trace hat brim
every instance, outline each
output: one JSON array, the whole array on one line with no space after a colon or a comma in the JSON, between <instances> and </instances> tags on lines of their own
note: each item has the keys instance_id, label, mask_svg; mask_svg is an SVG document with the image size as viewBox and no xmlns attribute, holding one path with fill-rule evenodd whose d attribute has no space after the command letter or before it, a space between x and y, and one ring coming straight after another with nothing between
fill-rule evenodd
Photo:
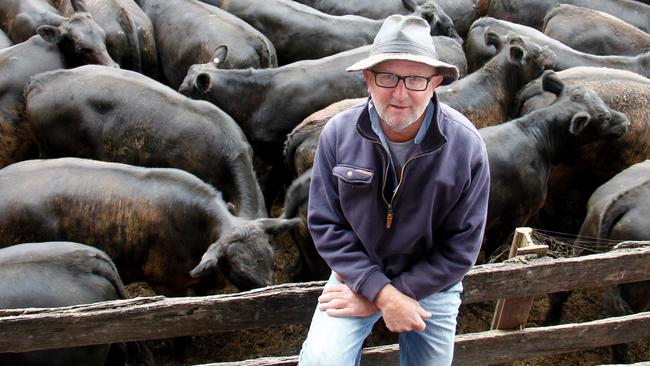
<instances>
[{"instance_id":1,"label":"hat brim","mask_svg":"<svg viewBox=\"0 0 650 366\"><path fill-rule=\"evenodd\" d=\"M382 62L390 60L403 60L412 61L429 65L436 68L439 74L443 76L443 80L441 85L447 85L458 79L459 75L458 67L435 59L430 57L410 54L386 53L381 53L372 55L355 63L346 69L347 72L360 71L368 69Z\"/></svg>"}]
</instances>

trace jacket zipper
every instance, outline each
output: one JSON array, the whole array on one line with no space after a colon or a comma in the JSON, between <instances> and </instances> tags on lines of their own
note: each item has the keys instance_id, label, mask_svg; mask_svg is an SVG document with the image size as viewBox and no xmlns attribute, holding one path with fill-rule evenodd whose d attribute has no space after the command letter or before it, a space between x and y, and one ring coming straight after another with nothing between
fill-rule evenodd
<instances>
[{"instance_id":1,"label":"jacket zipper","mask_svg":"<svg viewBox=\"0 0 650 366\"><path fill-rule=\"evenodd\" d=\"M405 168L408 163L417 158L428 155L433 153L433 151L413 156L407 160L401 169L400 176L396 187L391 197L390 202L386 200L384 194L388 173L392 167L392 160L389 153L383 145L379 142L375 140L370 140L379 145L386 154L388 162L385 172L382 187L382 198L387 205L386 229L390 229L394 218L392 207L393 207L393 202L404 178Z\"/></svg>"}]
</instances>

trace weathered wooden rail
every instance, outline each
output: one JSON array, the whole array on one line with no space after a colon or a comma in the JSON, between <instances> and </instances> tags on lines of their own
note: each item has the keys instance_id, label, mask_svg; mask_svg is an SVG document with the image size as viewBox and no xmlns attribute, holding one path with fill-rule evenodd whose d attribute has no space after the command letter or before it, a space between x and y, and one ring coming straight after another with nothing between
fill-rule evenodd
<instances>
[{"instance_id":1,"label":"weathered wooden rail","mask_svg":"<svg viewBox=\"0 0 650 366\"><path fill-rule=\"evenodd\" d=\"M324 282L310 282L298 284L286 284L234 294L201 297L167 298L161 296L131 299L59 308L0 310L0 352L20 352L33 350L137 340L160 339L192 335L204 335L236 330L277 326L289 324L308 323ZM464 304L500 299L525 296L539 296L558 291L605 286L622 283L650 280L650 248L633 248L580 257L555 259L547 258L527 259L517 258L506 262L477 266L465 278ZM634 341L650 337L650 312L621 317L611 318L585 323L507 331L496 330L457 336L455 365L475 365L510 361ZM365 350L365 362L374 365L394 365L398 354L397 346L383 346ZM220 363L212 365L296 365L294 357L258 359L232 363Z\"/></svg>"}]
</instances>

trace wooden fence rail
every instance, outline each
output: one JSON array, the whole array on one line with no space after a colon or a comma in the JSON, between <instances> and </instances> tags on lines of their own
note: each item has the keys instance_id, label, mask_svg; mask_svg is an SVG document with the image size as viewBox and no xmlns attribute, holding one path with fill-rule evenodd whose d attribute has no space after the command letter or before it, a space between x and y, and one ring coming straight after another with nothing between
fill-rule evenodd
<instances>
[{"instance_id":1,"label":"wooden fence rail","mask_svg":"<svg viewBox=\"0 0 650 366\"><path fill-rule=\"evenodd\" d=\"M650 312L636 314L582 323L533 328L513 331L495 330L457 335L455 341L454 366L474 366L508 362L588 349L622 343L627 343L650 337ZM391 366L399 364L399 353L398 344L368 348L363 351L362 365L383 366ZM297 366L297 355L286 357L268 357L242 361L204 364L199 366Z\"/></svg>"},{"instance_id":2,"label":"wooden fence rail","mask_svg":"<svg viewBox=\"0 0 650 366\"><path fill-rule=\"evenodd\" d=\"M243 329L272 327L289 324L308 323L324 282L311 282L298 284L286 284L234 294L199 297L167 298L160 296L113 301L59 308L0 310L0 352L21 352L33 350L137 340L160 339L192 335L196 336ZM650 279L650 248L633 248L580 257L556 259L544 258L525 260L519 258L501 263L477 266L466 277L464 283L465 290L463 300L465 304L519 296L538 296L557 291L603 286Z\"/></svg>"}]
</instances>

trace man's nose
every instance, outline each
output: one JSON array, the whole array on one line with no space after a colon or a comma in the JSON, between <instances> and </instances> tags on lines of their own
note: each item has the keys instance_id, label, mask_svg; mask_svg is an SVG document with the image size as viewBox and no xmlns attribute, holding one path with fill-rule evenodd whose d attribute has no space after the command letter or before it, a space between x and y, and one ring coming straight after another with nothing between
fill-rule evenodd
<instances>
[{"instance_id":1,"label":"man's nose","mask_svg":"<svg viewBox=\"0 0 650 366\"><path fill-rule=\"evenodd\" d=\"M405 80L401 79L393 89L393 93L392 93L394 97L405 98L408 94L408 90L405 85Z\"/></svg>"}]
</instances>

